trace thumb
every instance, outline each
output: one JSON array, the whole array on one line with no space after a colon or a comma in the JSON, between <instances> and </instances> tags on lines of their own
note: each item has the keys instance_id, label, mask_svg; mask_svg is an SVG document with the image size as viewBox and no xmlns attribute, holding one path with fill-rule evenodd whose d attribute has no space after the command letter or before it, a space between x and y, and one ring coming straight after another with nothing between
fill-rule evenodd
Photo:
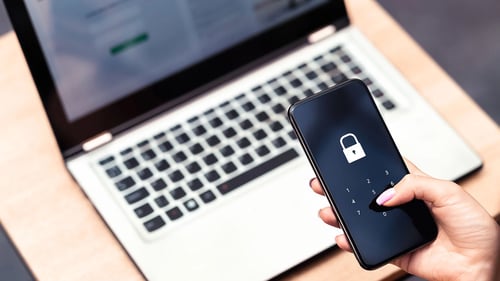
<instances>
[{"instance_id":1,"label":"thumb","mask_svg":"<svg viewBox=\"0 0 500 281\"><path fill-rule=\"evenodd\" d=\"M404 176L402 180L392 188L385 190L376 200L377 204L389 207L403 204L411 201L414 199L419 199L425 201L432 207L438 207L446 205L449 203L449 199L460 193L455 190L460 188L459 186L452 182L432 178L424 175L413 174L409 174Z\"/></svg>"}]
</instances>

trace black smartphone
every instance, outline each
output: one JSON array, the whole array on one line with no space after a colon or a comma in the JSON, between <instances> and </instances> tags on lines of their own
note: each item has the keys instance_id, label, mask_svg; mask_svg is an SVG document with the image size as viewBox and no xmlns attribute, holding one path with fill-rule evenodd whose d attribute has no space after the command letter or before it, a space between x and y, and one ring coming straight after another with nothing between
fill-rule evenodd
<instances>
[{"instance_id":1,"label":"black smartphone","mask_svg":"<svg viewBox=\"0 0 500 281\"><path fill-rule=\"evenodd\" d=\"M393 186L409 172L379 112L367 86L361 80L353 79L340 84L293 104L288 111L289 119L334 211L360 265L366 269L374 269L389 262L393 259L420 247L434 240L437 234L437 227L431 214L425 203L417 199L398 207L390 208L379 206L374 200L385 190Z\"/></svg>"}]
</instances>

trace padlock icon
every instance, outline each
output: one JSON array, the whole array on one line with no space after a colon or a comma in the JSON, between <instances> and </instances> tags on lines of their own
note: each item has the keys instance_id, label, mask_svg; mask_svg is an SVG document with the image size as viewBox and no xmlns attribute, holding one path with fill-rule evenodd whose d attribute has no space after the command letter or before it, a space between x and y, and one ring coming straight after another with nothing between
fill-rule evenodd
<instances>
[{"instance_id":1,"label":"padlock icon","mask_svg":"<svg viewBox=\"0 0 500 281\"><path fill-rule=\"evenodd\" d=\"M363 158L367 156L366 155L364 150L357 138L353 133L347 133L340 138L340 143L343 150L343 152L349 164ZM353 138L355 142L354 144L347 147L345 146L344 141L345 139L350 137Z\"/></svg>"}]
</instances>

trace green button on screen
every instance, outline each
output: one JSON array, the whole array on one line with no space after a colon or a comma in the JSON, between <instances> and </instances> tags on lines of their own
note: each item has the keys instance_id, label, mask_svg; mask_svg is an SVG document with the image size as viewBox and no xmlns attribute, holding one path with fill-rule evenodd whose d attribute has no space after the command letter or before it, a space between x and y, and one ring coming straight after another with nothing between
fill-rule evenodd
<instances>
[{"instance_id":1,"label":"green button on screen","mask_svg":"<svg viewBox=\"0 0 500 281\"><path fill-rule=\"evenodd\" d=\"M111 47L110 51L112 55L114 55L118 54L131 47L144 42L148 40L148 34L146 33L142 33L138 35L121 43Z\"/></svg>"}]
</instances>

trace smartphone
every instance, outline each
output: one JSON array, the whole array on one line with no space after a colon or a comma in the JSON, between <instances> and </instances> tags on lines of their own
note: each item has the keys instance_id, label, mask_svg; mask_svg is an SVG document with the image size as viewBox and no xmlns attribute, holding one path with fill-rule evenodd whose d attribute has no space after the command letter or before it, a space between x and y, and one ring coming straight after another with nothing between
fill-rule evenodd
<instances>
[{"instance_id":1,"label":"smartphone","mask_svg":"<svg viewBox=\"0 0 500 281\"><path fill-rule=\"evenodd\" d=\"M429 210L424 202L417 200L392 208L383 207L376 204L375 200L383 191L395 185L409 172L379 112L367 86L361 80L352 79L293 104L288 111L288 116L302 146L346 236L360 265L366 269L374 269L383 265L395 258L418 248L434 240L437 234L437 227Z\"/></svg>"}]
</instances>

